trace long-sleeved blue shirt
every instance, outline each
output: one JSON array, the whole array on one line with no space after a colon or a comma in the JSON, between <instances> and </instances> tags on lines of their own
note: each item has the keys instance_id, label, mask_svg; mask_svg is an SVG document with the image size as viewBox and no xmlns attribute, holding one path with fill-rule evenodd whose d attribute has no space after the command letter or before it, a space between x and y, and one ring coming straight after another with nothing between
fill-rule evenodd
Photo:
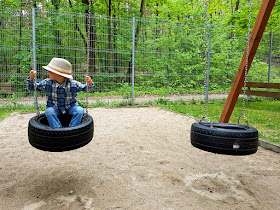
<instances>
[{"instance_id":1,"label":"long-sleeved blue shirt","mask_svg":"<svg viewBox=\"0 0 280 210\"><path fill-rule=\"evenodd\" d=\"M87 90L87 84L83 84L75 80L69 79L66 78L64 82L60 84L54 80L51 80L48 78L36 83L36 90L39 91L45 91L46 93L46 101L47 99L46 106L49 107L57 107L62 113L66 113L66 109L67 110L76 105L77 105L78 92ZM29 90L34 90L34 81L29 80L30 76L27 79L27 86ZM94 84L93 83L90 87L94 86Z\"/></svg>"}]
</instances>

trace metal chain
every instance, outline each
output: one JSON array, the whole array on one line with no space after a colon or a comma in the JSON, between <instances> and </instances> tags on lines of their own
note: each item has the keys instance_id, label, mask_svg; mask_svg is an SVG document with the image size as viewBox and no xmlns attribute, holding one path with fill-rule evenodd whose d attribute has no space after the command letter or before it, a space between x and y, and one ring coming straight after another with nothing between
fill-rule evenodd
<instances>
[{"instance_id":1,"label":"metal chain","mask_svg":"<svg viewBox=\"0 0 280 210\"><path fill-rule=\"evenodd\" d=\"M249 45L250 35L251 19L251 12L252 4L251 0L249 0L249 10L248 27L247 36L246 51L246 55L245 72L244 82L243 91L243 95L247 94L246 93L247 78L248 68L249 51ZM246 100L244 96L243 98L242 113L240 115L238 119L238 124L241 117L243 116L246 123L248 126L248 121L245 115L245 102Z\"/></svg>"},{"instance_id":2,"label":"metal chain","mask_svg":"<svg viewBox=\"0 0 280 210\"><path fill-rule=\"evenodd\" d=\"M204 114L201 120L199 121L202 122L204 120L206 120L211 123L211 122L208 118L206 114L206 110L207 102L206 95L207 77L207 69L208 63L207 65L208 54L207 47L208 47L207 43L208 39L208 0L205 0L205 7L206 5L205 14L205 38L204 42L205 48L205 53L204 60L205 58L204 73Z\"/></svg>"},{"instance_id":3,"label":"metal chain","mask_svg":"<svg viewBox=\"0 0 280 210\"><path fill-rule=\"evenodd\" d=\"M88 41L87 46L87 70L86 74L88 77L89 73L89 69L90 61L89 63L90 57L89 55L90 51L90 29L91 21L90 23L91 19L90 17L91 13L91 0L89 0L89 6L87 18L87 37ZM86 114L88 114L88 92L89 88L87 83L86 96Z\"/></svg>"},{"instance_id":4,"label":"metal chain","mask_svg":"<svg viewBox=\"0 0 280 210\"><path fill-rule=\"evenodd\" d=\"M31 68L35 67L34 66L34 63L32 47L31 34L30 29L31 31L30 26L32 26L32 9L30 12L28 9L28 4L30 3L29 0L26 0L26 10L27 10L29 14L26 16L28 21L28 33L29 45L31 61ZM35 76L33 80L34 82L34 103L36 110L36 114L38 115L40 114L39 110L37 94L36 83L36 73Z\"/></svg>"}]
</instances>

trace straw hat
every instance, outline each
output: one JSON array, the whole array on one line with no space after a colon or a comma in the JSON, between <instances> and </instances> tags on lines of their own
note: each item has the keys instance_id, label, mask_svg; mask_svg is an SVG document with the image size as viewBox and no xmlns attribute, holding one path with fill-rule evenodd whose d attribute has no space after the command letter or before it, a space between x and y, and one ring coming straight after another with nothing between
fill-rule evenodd
<instances>
[{"instance_id":1,"label":"straw hat","mask_svg":"<svg viewBox=\"0 0 280 210\"><path fill-rule=\"evenodd\" d=\"M62 58L53 58L47 66L43 66L43 68L54 73L70 79L73 79L72 74L72 66L70 62Z\"/></svg>"}]
</instances>

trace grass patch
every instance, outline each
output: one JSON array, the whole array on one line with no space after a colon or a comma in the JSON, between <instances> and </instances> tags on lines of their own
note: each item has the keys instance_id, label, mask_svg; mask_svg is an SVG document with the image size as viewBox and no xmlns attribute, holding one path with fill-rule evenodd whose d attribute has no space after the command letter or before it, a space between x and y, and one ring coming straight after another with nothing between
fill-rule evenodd
<instances>
[{"instance_id":1,"label":"grass patch","mask_svg":"<svg viewBox=\"0 0 280 210\"><path fill-rule=\"evenodd\" d=\"M12 113L12 111L0 110L0 120L4 119L6 117Z\"/></svg>"},{"instance_id":2,"label":"grass patch","mask_svg":"<svg viewBox=\"0 0 280 210\"><path fill-rule=\"evenodd\" d=\"M258 101L246 103L245 108L245 114L247 118L250 125L258 129L260 137L276 143L280 143L280 101L274 100L276 101ZM161 101L157 101L157 105L168 109L195 117L201 119L204 114L204 105L202 101L190 101L186 102L178 101ZM211 100L207 105L207 110L206 114L209 119L213 122L218 122L221 113L224 105L225 100ZM231 117L229 123L237 123L239 117L242 112L242 103L240 100L236 105L233 112ZM240 120L240 124L246 124L243 115Z\"/></svg>"},{"instance_id":3,"label":"grass patch","mask_svg":"<svg viewBox=\"0 0 280 210\"><path fill-rule=\"evenodd\" d=\"M4 119L6 117L12 113L15 112L36 112L34 105L29 105L19 104L15 102L12 102L8 103L0 103L0 120ZM45 109L45 105L40 105L39 108L41 111Z\"/></svg>"},{"instance_id":4,"label":"grass patch","mask_svg":"<svg viewBox=\"0 0 280 210\"><path fill-rule=\"evenodd\" d=\"M136 96L147 95L155 96L153 95L162 96L174 95L183 94L203 94L204 90L203 88L194 89L182 88L161 87L156 88L139 87L135 87L134 92L135 97ZM114 91L104 91L88 92L88 96L91 97L100 97L117 96L121 96L124 98L130 98L132 97L131 88L132 87L126 86L126 88L122 88L118 90ZM226 88L224 89L219 89L211 90L211 93L224 93L229 91L228 87L226 90ZM80 92L79 94L79 98L84 98L86 97L86 93L84 92Z\"/></svg>"}]
</instances>

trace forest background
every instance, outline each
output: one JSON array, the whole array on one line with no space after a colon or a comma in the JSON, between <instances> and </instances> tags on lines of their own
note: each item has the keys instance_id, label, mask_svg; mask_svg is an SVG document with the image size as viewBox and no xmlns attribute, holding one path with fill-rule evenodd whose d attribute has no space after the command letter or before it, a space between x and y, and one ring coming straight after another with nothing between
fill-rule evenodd
<instances>
[{"instance_id":1,"label":"forest background","mask_svg":"<svg viewBox=\"0 0 280 210\"><path fill-rule=\"evenodd\" d=\"M205 1L199 0L133 0L129 1L99 0L91 1L90 17L89 14L89 0L46 0L35 1L13 0L0 0L0 84L11 83L18 97L29 95L27 94L24 81L32 67L31 60L32 56L31 43L31 7L36 8L36 62L39 80L47 76L40 66L47 64L52 57L63 57L69 60L73 65L73 69L76 78L81 80L89 64L89 74L94 77L95 85L94 92L118 92L122 94L130 92L132 83L132 49L134 44L135 51L134 65L135 77L134 85L136 94L162 94L203 93L203 88L205 51L210 43L211 50L210 67L210 83L209 90L213 92L227 92L230 88L244 51L247 37L249 6L247 0L210 0L208 10L209 24L205 25ZM280 82L280 2L277 0L271 15L255 58L248 76L249 81L268 82L268 71L270 67L270 82ZM258 0L252 0L252 12L251 29L252 29L262 1ZM205 39L205 30L209 31L211 22L211 43ZM134 43L132 43L132 28L134 28ZM87 59L87 49L89 49L89 59ZM133 25L133 17L135 17L135 25Z\"/></svg>"}]
</instances>

